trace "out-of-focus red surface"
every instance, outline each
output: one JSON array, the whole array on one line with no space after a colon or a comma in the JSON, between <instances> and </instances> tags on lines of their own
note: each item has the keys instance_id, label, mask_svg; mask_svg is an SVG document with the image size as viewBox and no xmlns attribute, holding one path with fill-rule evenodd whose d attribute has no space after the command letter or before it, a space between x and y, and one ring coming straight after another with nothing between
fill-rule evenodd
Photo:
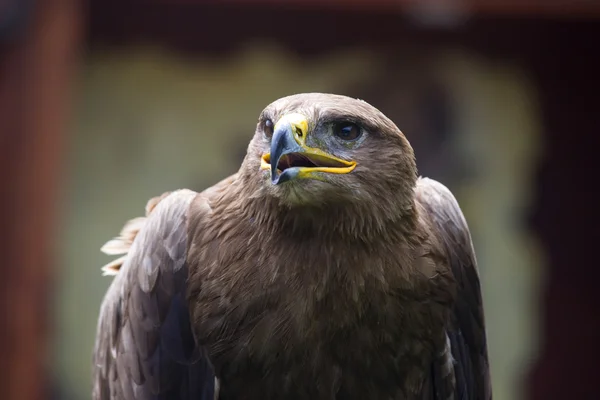
<instances>
[{"instance_id":1,"label":"out-of-focus red surface","mask_svg":"<svg viewBox=\"0 0 600 400\"><path fill-rule=\"evenodd\" d=\"M67 115L70 108L70 83L73 77L75 47L80 38L79 27L81 20L77 0L48 0L41 2L27 23L27 28L13 43L5 43L0 52L0 252L0 301L1 307L0 356L0 398L8 400L27 400L47 398L48 379L47 368L49 351L47 338L49 318L52 313L53 254L50 250L55 224L56 197L59 187Z\"/></svg>"}]
</instances>

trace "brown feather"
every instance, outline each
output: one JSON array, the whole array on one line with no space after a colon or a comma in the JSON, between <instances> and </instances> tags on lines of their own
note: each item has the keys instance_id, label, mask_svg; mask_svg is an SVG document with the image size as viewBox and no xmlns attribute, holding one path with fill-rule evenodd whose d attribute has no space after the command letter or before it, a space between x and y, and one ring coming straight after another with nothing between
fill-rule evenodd
<instances>
[{"instance_id":1,"label":"brown feather","mask_svg":"<svg viewBox=\"0 0 600 400\"><path fill-rule=\"evenodd\" d=\"M147 218L158 203L172 192L165 192L160 196L156 196L148 201L145 209L146 211L146 217L139 217L128 221L121 230L119 236L110 240L101 247L101 251L108 255L112 255L127 254L131 247L135 238L146 222ZM127 256L122 256L108 263L101 268L103 275L116 275L127 258Z\"/></svg>"}]
</instances>

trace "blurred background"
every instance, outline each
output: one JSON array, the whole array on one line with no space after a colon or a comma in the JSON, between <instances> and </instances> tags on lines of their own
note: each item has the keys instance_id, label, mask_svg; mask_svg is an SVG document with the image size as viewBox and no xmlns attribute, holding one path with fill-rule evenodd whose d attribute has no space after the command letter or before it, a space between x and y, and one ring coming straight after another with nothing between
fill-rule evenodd
<instances>
[{"instance_id":1,"label":"blurred background","mask_svg":"<svg viewBox=\"0 0 600 400\"><path fill-rule=\"evenodd\" d=\"M111 259L99 252L100 245L117 234L126 220L142 215L148 198L179 187L200 190L237 171L261 110L276 98L300 92L330 92L365 99L393 119L415 147L420 173L441 181L455 193L470 225L480 267L495 399L598 399L600 322L595 285L599 257L593 255L597 235L598 197L592 190L595 141L600 129L598 92L600 13L599 1L487 0L244 0L211 1L191 0L1 0L0 7L0 213L2 264L2 318L0 334L0 399L90 399L92 349L99 306L111 278L101 276L100 267Z\"/></svg>"}]
</instances>

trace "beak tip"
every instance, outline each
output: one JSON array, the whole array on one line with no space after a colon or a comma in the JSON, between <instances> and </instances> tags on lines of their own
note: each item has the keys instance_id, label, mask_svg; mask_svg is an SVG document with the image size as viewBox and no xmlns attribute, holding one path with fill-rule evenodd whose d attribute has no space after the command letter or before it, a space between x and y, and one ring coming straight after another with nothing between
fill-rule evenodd
<instances>
[{"instance_id":1,"label":"beak tip","mask_svg":"<svg viewBox=\"0 0 600 400\"><path fill-rule=\"evenodd\" d=\"M276 184L278 180L279 177L278 176L276 168L271 168L271 182L274 184Z\"/></svg>"}]
</instances>

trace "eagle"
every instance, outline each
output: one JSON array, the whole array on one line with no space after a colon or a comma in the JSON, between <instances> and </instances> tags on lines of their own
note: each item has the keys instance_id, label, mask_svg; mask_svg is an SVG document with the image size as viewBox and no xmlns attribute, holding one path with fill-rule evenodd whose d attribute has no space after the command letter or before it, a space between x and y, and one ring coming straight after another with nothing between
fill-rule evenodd
<instances>
[{"instance_id":1,"label":"eagle","mask_svg":"<svg viewBox=\"0 0 600 400\"><path fill-rule=\"evenodd\" d=\"M103 253L121 256L103 267L104 274L115 276L101 304L93 354L93 399L156 400L361 399L488 400L492 398L482 299L476 257L466 220L453 194L442 183L418 176L414 152L405 136L387 116L365 101L334 94L306 93L280 98L263 109L239 171L202 192L183 189L165 193L147 202L145 216L128 221L119 235L102 246Z\"/></svg>"}]
</instances>

